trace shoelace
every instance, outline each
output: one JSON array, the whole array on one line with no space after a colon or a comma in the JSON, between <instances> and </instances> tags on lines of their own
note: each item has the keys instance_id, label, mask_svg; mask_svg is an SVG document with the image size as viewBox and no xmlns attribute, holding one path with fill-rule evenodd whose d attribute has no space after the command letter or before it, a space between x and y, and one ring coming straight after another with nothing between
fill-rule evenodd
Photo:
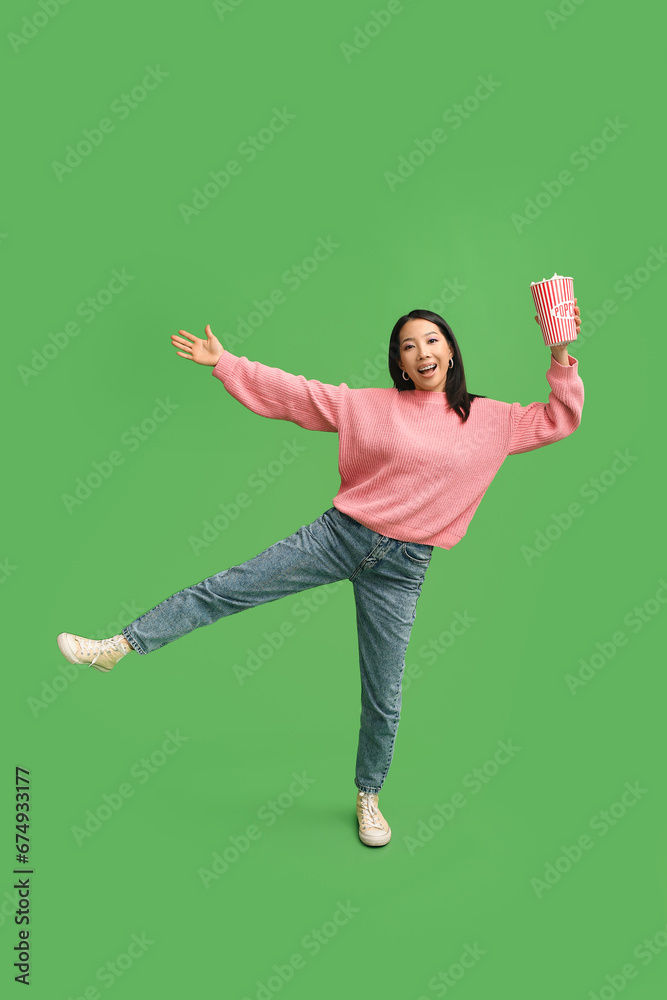
<instances>
[{"instance_id":1,"label":"shoelace","mask_svg":"<svg viewBox=\"0 0 667 1000\"><path fill-rule=\"evenodd\" d=\"M374 828L384 832L385 828L380 820L379 811L377 806L375 800L368 795L362 793L360 798L361 816L361 824L362 829Z\"/></svg>"},{"instance_id":2,"label":"shoelace","mask_svg":"<svg viewBox=\"0 0 667 1000\"><path fill-rule=\"evenodd\" d=\"M92 640L83 638L79 639L79 643L82 654L88 655L94 652L97 646L97 651L90 663L91 666L96 663L99 656L105 653L121 652L123 656L127 652L121 644L120 638L113 637L103 640Z\"/></svg>"}]
</instances>

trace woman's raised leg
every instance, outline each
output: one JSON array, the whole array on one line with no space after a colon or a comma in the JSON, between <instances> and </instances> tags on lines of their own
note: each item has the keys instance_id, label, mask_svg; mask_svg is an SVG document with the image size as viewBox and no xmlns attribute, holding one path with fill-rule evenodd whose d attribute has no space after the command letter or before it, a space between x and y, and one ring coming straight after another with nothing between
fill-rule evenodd
<instances>
[{"instance_id":1,"label":"woman's raised leg","mask_svg":"<svg viewBox=\"0 0 667 1000\"><path fill-rule=\"evenodd\" d=\"M121 634L138 653L146 654L154 651L197 628L213 624L222 617L305 590L348 578L356 566L354 548L332 543L332 534L326 512L310 524L303 526L291 535L267 548L244 563L232 566L167 598L124 628Z\"/></svg>"},{"instance_id":2,"label":"woman's raised leg","mask_svg":"<svg viewBox=\"0 0 667 1000\"><path fill-rule=\"evenodd\" d=\"M291 535L267 548L244 563L232 566L200 582L173 594L126 626L120 634L103 640L94 640L68 633L58 635L58 647L71 663L87 663L104 672L110 670L124 655L133 650L143 655L154 651L197 628L215 623L219 618L308 589L349 578L359 559L359 543L350 532L351 520L341 518L332 507L309 525L304 525ZM368 531L356 524L357 533Z\"/></svg>"}]
</instances>

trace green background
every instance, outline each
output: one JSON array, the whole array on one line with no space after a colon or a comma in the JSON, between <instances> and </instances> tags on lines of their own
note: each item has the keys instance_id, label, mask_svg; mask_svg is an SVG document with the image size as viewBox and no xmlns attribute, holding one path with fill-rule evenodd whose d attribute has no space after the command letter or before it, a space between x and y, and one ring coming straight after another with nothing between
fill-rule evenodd
<instances>
[{"instance_id":1,"label":"green background","mask_svg":"<svg viewBox=\"0 0 667 1000\"><path fill-rule=\"evenodd\" d=\"M664 412L657 375L664 366L664 272L649 255L664 241L663 15L650 3L563 3L559 21L541 4L405 2L373 38L357 34L386 3L245 0L229 6L73 2L42 18L37 2L4 5L5 174L0 243L5 293L3 372L5 470L2 593L6 614L4 644L2 976L13 990L13 767L30 768L32 783L32 996L50 998L208 995L235 998L358 996L487 998L662 997L667 969L667 893L665 753L663 462ZM232 352L323 382L388 386L385 348L398 315L437 304L459 339L471 391L511 402L547 401L549 353L536 326L529 284L557 272L572 275L585 326L573 349L587 391L582 424L574 435L552 446L507 459L459 545L434 551L411 639L397 752L379 802L394 831L390 846L370 851L357 840L353 776L359 713L357 644L352 587L335 585L315 591L310 616L296 610L303 595L251 609L104 675L89 669L68 675L54 640L59 631L104 637L180 588L252 556L322 514L338 490L337 437L258 417L238 404L209 371L177 357L168 337L181 327L201 336L206 322L229 347L240 323L278 287L285 298ZM234 157L242 171L186 223L181 207ZM439 126L448 137L393 190L386 176ZM206 889L200 873L253 823L261 833ZM295 631L242 685L233 671L288 621ZM296 116L248 163L238 146L268 126L276 107ZM322 237L340 245L295 289L284 280ZM65 173L53 167L106 117L115 128ZM106 289L114 269L132 278L88 323L78 306ZM245 490L253 502L200 547L204 525ZM129 784L131 793L91 836L76 839L87 817ZM584 512L532 557L525 550L575 501ZM63 500L116 450L118 465L77 505ZM148 66L168 75L121 117L117 101L140 85ZM269 825L270 800L287 801L294 772L313 783ZM525 218L527 204L569 168L572 181ZM467 945L480 956L460 979L435 979L456 966ZM598 652L598 668L572 693L565 679ZM444 825L435 811L459 792L466 804ZM476 620L451 644L446 635L457 612ZM592 846L569 869L564 853L586 834ZM499 740L521 748L491 776ZM302 965L288 981L270 978L298 952ZM277 462L286 440L304 449L291 464ZM598 142L608 118L624 126L611 143ZM171 756L161 750L167 731L187 738ZM466 776L485 765L489 776L477 793ZM475 107L475 87L491 76L494 90ZM172 406L167 420L150 423L158 399ZM632 805L618 806L627 784L643 789ZM535 888L550 864L561 866L549 888ZM250 486L263 468L275 470L264 491ZM596 817L607 809L615 819L603 835ZM133 936L144 937L144 950L126 959ZM308 934L325 927L317 955ZM445 632L437 657L423 651Z\"/></svg>"}]
</instances>

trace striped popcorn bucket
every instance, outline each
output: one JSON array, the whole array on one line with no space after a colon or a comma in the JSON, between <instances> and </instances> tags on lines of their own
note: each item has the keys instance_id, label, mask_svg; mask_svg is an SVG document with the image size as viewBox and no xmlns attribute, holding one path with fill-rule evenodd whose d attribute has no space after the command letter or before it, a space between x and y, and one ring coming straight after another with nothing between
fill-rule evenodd
<instances>
[{"instance_id":1,"label":"striped popcorn bucket","mask_svg":"<svg viewBox=\"0 0 667 1000\"><path fill-rule=\"evenodd\" d=\"M577 339L574 307L573 278L555 274L551 279L531 283L531 290L545 344L549 346L571 342Z\"/></svg>"}]
</instances>

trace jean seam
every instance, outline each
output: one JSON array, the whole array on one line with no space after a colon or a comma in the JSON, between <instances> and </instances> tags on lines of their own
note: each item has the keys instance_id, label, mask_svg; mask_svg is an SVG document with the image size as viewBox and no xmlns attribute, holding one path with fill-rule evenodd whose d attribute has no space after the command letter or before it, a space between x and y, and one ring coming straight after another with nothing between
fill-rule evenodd
<instances>
[{"instance_id":1,"label":"jean seam","mask_svg":"<svg viewBox=\"0 0 667 1000\"><path fill-rule=\"evenodd\" d=\"M411 562L421 566L427 567L430 562L430 557L426 559L417 559L412 556L407 552L406 548L406 544L404 541L401 545L401 549L403 553ZM413 543L416 544L421 544L419 543Z\"/></svg>"},{"instance_id":2,"label":"jean seam","mask_svg":"<svg viewBox=\"0 0 667 1000\"><path fill-rule=\"evenodd\" d=\"M358 565L348 579L353 582L357 575L364 571L363 570L367 568L368 563L372 558L374 554L383 543L383 538L380 538Z\"/></svg>"},{"instance_id":3,"label":"jean seam","mask_svg":"<svg viewBox=\"0 0 667 1000\"><path fill-rule=\"evenodd\" d=\"M381 791L381 787L370 787L366 786L360 787L355 778L355 784L359 791L364 792L368 794L377 794Z\"/></svg>"},{"instance_id":4,"label":"jean seam","mask_svg":"<svg viewBox=\"0 0 667 1000\"><path fill-rule=\"evenodd\" d=\"M137 652L142 655L147 655L145 650L140 646L138 642L127 630L127 628L123 628L121 633L127 641L133 648Z\"/></svg>"},{"instance_id":5,"label":"jean seam","mask_svg":"<svg viewBox=\"0 0 667 1000\"><path fill-rule=\"evenodd\" d=\"M384 785L393 757L397 732L400 721L400 710L393 726L393 731L390 745L388 749L386 765L380 781L380 788ZM392 713L395 717L397 713L397 708L402 691L402 682L405 666L405 657L404 655L403 665L398 682L396 696L392 709ZM409 632L411 637L412 628L416 619L417 607L417 602L416 600ZM421 585L420 583L417 601L421 593Z\"/></svg>"}]
</instances>

